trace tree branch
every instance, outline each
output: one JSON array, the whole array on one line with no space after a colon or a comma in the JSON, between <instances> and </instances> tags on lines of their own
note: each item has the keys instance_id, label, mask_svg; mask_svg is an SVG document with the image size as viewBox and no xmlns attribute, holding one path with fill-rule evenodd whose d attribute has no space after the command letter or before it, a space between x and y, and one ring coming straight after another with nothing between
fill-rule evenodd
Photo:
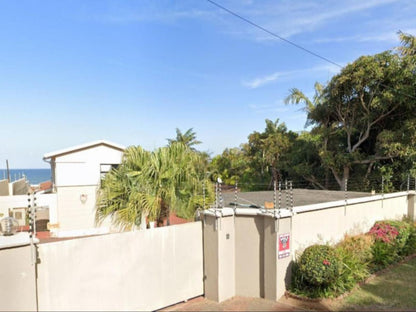
<instances>
[{"instance_id":1,"label":"tree branch","mask_svg":"<svg viewBox=\"0 0 416 312\"><path fill-rule=\"evenodd\" d=\"M356 160L351 163L356 164L370 164L376 162L374 161L383 160L394 158L395 157L389 156L374 156L374 158L363 160Z\"/></svg>"}]
</instances>

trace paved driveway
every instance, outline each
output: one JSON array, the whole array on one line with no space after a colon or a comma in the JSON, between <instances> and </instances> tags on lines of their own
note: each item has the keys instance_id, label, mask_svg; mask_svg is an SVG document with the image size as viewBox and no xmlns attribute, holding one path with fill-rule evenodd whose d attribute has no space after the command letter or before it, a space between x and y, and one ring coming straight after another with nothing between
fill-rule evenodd
<instances>
[{"instance_id":1,"label":"paved driveway","mask_svg":"<svg viewBox=\"0 0 416 312\"><path fill-rule=\"evenodd\" d=\"M177 304L160 310L161 311L329 311L328 307L324 304L319 302L311 302L301 301L289 298L282 297L279 301L273 301L260 298L242 297L235 297L220 303L215 302L202 297L197 297L186 302Z\"/></svg>"}]
</instances>

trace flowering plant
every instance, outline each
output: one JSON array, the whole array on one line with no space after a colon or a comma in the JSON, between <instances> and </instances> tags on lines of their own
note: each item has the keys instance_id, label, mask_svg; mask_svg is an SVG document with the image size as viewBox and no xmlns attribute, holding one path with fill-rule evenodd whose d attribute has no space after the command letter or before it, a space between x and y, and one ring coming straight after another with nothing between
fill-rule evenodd
<instances>
[{"instance_id":1,"label":"flowering plant","mask_svg":"<svg viewBox=\"0 0 416 312\"><path fill-rule=\"evenodd\" d=\"M323 260L323 265L327 266L331 265L331 262L326 259Z\"/></svg>"},{"instance_id":2,"label":"flowering plant","mask_svg":"<svg viewBox=\"0 0 416 312\"><path fill-rule=\"evenodd\" d=\"M376 241L382 241L386 243L391 243L395 240L399 233L399 231L393 226L389 224L382 222L378 222L370 229L369 233L373 236Z\"/></svg>"}]
</instances>

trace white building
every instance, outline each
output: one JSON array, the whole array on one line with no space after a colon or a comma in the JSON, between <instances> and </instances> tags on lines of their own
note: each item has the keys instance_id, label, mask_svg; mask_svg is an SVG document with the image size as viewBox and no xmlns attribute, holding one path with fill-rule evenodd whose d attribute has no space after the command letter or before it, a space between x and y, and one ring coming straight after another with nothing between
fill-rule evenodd
<instances>
[{"instance_id":1,"label":"white building","mask_svg":"<svg viewBox=\"0 0 416 312\"><path fill-rule=\"evenodd\" d=\"M121 163L125 147L103 140L93 142L45 154L43 159L51 164L52 176L53 190L56 195L56 211L50 210L50 215L49 228L55 237L74 236L109 232L109 223L105 223L98 229L95 224L95 210L96 206L97 192L100 186L101 179L112 167L117 166Z\"/></svg>"}]
</instances>

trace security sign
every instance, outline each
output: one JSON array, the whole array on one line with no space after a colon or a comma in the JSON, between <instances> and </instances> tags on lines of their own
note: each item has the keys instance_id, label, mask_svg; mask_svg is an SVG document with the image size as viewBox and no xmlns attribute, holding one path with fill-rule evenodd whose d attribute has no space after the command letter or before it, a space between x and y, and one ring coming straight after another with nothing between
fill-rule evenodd
<instances>
[{"instance_id":1,"label":"security sign","mask_svg":"<svg viewBox=\"0 0 416 312\"><path fill-rule=\"evenodd\" d=\"M279 235L278 244L278 259L280 259L291 256L290 255L290 233L285 233L287 234L281 234Z\"/></svg>"}]
</instances>

